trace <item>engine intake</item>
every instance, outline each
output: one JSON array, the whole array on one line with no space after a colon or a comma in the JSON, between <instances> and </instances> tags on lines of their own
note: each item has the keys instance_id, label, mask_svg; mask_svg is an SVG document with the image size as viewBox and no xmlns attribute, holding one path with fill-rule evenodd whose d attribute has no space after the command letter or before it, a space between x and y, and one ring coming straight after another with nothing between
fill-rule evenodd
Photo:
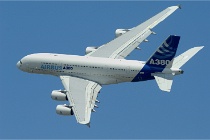
<instances>
[{"instance_id":1,"label":"engine intake","mask_svg":"<svg viewBox=\"0 0 210 140\"><path fill-rule=\"evenodd\" d=\"M131 30L132 29L116 29L115 34L116 37L122 36L121 35L126 33L127 32Z\"/></svg>"},{"instance_id":2,"label":"engine intake","mask_svg":"<svg viewBox=\"0 0 210 140\"><path fill-rule=\"evenodd\" d=\"M68 100L66 93L66 91L62 90L53 90L51 94L51 97L53 100L64 101Z\"/></svg>"},{"instance_id":3,"label":"engine intake","mask_svg":"<svg viewBox=\"0 0 210 140\"><path fill-rule=\"evenodd\" d=\"M97 50L99 48L97 47L87 47L85 53L86 55Z\"/></svg>"},{"instance_id":4,"label":"engine intake","mask_svg":"<svg viewBox=\"0 0 210 140\"><path fill-rule=\"evenodd\" d=\"M75 115L74 114L72 109L73 108L67 105L57 105L56 109L56 113L60 115L69 115L67 116L71 115Z\"/></svg>"}]
</instances>

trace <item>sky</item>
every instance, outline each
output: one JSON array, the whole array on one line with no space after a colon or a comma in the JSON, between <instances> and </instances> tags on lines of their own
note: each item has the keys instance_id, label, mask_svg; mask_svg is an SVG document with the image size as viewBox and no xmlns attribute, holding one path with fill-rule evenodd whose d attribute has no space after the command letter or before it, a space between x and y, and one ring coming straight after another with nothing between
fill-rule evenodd
<instances>
[{"instance_id":1,"label":"sky","mask_svg":"<svg viewBox=\"0 0 210 140\"><path fill-rule=\"evenodd\" d=\"M195 139L210 138L210 86L209 82L210 76L210 66L208 61L210 54L210 30L209 28L210 2L167 1L157 2L147 2L137 1L129 2L125 1L107 2L73 2L69 1L59 2L13 2L0 2L0 56L1 60L0 81L0 139L5 139L9 138L16 139L31 138L48 139L80 139L107 138L114 139L119 138L134 139ZM179 54L195 46L206 46L183 67L184 74L175 77L173 82L172 91L168 93L161 91L154 80L150 81L134 83L125 83L107 86L103 86L98 98L100 102L96 111L91 117L91 128L78 124L74 116L61 116L56 114L55 109L58 104L68 104L68 102L53 101L50 95L52 90L63 89L60 79L55 76L31 74L20 71L15 64L23 57L29 54L42 52L57 53L79 55L84 55L86 46L99 46L114 39L116 29L121 28L131 28L143 22L157 13L170 6L182 4L182 9L175 12L168 18L153 29L157 34L148 37L149 42L140 44L141 50L136 50L129 55L126 59L142 60L146 61L161 43L170 35L179 35L181 38L177 54Z\"/></svg>"}]
</instances>

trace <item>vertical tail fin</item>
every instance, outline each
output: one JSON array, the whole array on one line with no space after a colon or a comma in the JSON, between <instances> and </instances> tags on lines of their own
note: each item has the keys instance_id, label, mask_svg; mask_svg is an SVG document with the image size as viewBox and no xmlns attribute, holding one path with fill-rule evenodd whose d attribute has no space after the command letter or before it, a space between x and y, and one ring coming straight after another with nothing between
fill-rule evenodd
<instances>
[{"instance_id":1,"label":"vertical tail fin","mask_svg":"<svg viewBox=\"0 0 210 140\"><path fill-rule=\"evenodd\" d=\"M153 76L154 76L157 83L160 89L164 91L170 92L173 81L173 79L174 75L171 73L159 73L157 72L162 72L166 67L169 68L171 68L178 46L180 38L180 36L170 35L162 44L156 51L148 60L146 63L149 66L154 70Z\"/></svg>"},{"instance_id":2,"label":"vertical tail fin","mask_svg":"<svg viewBox=\"0 0 210 140\"><path fill-rule=\"evenodd\" d=\"M180 38L180 36L170 35L158 48L154 53L148 60L146 63L146 65L150 67L154 72L151 74L154 76L157 83L160 89L164 91L170 92L173 81L173 79L174 75L171 73L162 73L165 68L171 68L178 46Z\"/></svg>"},{"instance_id":3,"label":"vertical tail fin","mask_svg":"<svg viewBox=\"0 0 210 140\"><path fill-rule=\"evenodd\" d=\"M180 38L180 36L170 35L162 44L156 51L148 60L146 63L147 65L151 67L155 67L160 69L160 71L164 69L166 66L172 64L171 61L173 61L173 59L176 53L178 46Z\"/></svg>"}]
</instances>

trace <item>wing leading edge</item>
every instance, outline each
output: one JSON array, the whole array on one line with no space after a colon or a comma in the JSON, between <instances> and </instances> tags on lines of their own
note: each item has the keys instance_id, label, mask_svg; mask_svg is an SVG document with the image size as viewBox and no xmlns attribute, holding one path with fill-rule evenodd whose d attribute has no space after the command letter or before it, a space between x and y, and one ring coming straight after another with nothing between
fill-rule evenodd
<instances>
[{"instance_id":1,"label":"wing leading edge","mask_svg":"<svg viewBox=\"0 0 210 140\"><path fill-rule=\"evenodd\" d=\"M62 83L67 92L67 96L76 118L77 122L81 124L85 124L89 125L90 121L91 112L94 108L96 99L99 91L100 91L101 87L100 85L94 82L86 80L79 78L68 76L60 76Z\"/></svg>"},{"instance_id":2,"label":"wing leading edge","mask_svg":"<svg viewBox=\"0 0 210 140\"><path fill-rule=\"evenodd\" d=\"M165 19L180 7L178 6L173 6L169 7L164 10L146 21L139 25L135 27L131 30L115 39L106 44L101 46L95 51L87 55L97 57L113 58L116 59L120 59L124 58L128 55L142 42L151 34L153 33L151 29L153 28Z\"/></svg>"}]
</instances>

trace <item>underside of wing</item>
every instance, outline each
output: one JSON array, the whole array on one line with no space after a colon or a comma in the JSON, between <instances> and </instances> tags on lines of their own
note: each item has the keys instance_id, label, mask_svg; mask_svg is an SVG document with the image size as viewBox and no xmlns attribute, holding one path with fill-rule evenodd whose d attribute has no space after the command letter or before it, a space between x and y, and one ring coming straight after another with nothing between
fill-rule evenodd
<instances>
[{"instance_id":1,"label":"underside of wing","mask_svg":"<svg viewBox=\"0 0 210 140\"><path fill-rule=\"evenodd\" d=\"M99 90L100 92L101 87L100 85L94 82L86 80L79 78L68 76L60 76L60 78L65 89L66 89L67 93L68 100L70 101L70 105L72 108L75 116L78 123L83 124L88 124L90 123L90 119L91 113L95 105L95 103Z\"/></svg>"},{"instance_id":2,"label":"underside of wing","mask_svg":"<svg viewBox=\"0 0 210 140\"><path fill-rule=\"evenodd\" d=\"M124 58L128 55L142 42L152 33L154 33L150 30L153 28L170 15L176 10L180 7L178 6L173 6L167 8L153 17L149 19L143 23L133 28L129 31L115 39L108 43L98 48L97 50L90 53L89 56L98 57L112 58L116 59L120 59Z\"/></svg>"}]
</instances>

